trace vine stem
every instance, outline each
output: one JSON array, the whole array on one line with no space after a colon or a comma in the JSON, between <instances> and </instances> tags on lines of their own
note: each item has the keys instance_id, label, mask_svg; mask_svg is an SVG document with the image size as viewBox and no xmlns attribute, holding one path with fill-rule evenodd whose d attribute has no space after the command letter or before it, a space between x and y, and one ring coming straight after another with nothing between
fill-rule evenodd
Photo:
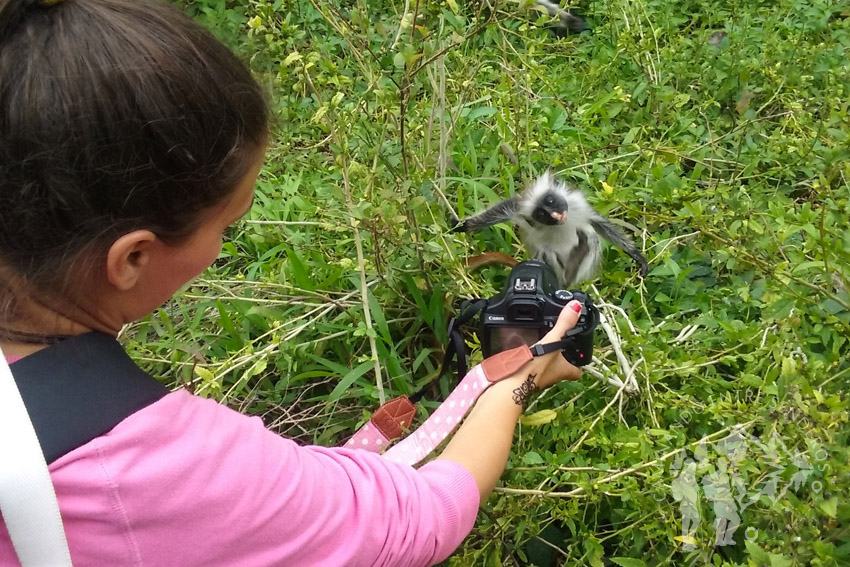
<instances>
[{"instance_id":1,"label":"vine stem","mask_svg":"<svg viewBox=\"0 0 850 567\"><path fill-rule=\"evenodd\" d=\"M369 342L375 374L376 387L380 405L384 404L386 400L383 384L379 357L368 299L368 284L366 278L365 260L361 238L357 220L354 216L354 206L350 187L348 161L344 153L341 155L342 161L343 182L345 199L350 212L349 219L355 239L355 243L360 281L361 297L367 331L367 337ZM338 141L342 147L341 140Z\"/></svg>"},{"instance_id":2,"label":"vine stem","mask_svg":"<svg viewBox=\"0 0 850 567\"><path fill-rule=\"evenodd\" d=\"M588 488L581 486L566 492L549 491L541 489L521 489L506 487L496 487L493 491L503 493L558 498L577 498L586 497ZM663 462L680 453L685 448L681 447L673 450L653 460L603 477L591 483L591 488L595 490L602 484L608 483L624 476L631 475ZM755 419L742 424L734 424L686 445L685 447L695 447L702 443L708 442L723 436L735 429L746 430L759 420Z\"/></svg>"},{"instance_id":3,"label":"vine stem","mask_svg":"<svg viewBox=\"0 0 850 567\"><path fill-rule=\"evenodd\" d=\"M409 12L410 4L410 0L405 0L405 4L402 16L400 20L399 27L396 35L393 42L390 47L390 51L394 50L400 38L403 28L404 22ZM415 27L415 20L413 24Z\"/></svg>"},{"instance_id":4,"label":"vine stem","mask_svg":"<svg viewBox=\"0 0 850 567\"><path fill-rule=\"evenodd\" d=\"M585 431L581 438L577 440L575 444L569 450L574 453L582 444L586 440L590 433L613 405L619 400L623 393L628 382L624 382L623 386L618 390L616 394Z\"/></svg>"},{"instance_id":5,"label":"vine stem","mask_svg":"<svg viewBox=\"0 0 850 567\"><path fill-rule=\"evenodd\" d=\"M368 283L366 277L366 267L358 221L355 215L355 210L351 190L349 172L349 165L345 149L346 144L339 134L335 126L335 113L332 107L324 116L332 137L341 149L340 158L343 176L343 193L349 213L349 223L354 237L358 267L361 299L368 339L375 375L375 381L379 404L383 405L386 401L386 395L384 391L380 361L368 299ZM306 83L321 107L323 103L322 98L312 82L308 69L304 67L303 71Z\"/></svg>"}]
</instances>

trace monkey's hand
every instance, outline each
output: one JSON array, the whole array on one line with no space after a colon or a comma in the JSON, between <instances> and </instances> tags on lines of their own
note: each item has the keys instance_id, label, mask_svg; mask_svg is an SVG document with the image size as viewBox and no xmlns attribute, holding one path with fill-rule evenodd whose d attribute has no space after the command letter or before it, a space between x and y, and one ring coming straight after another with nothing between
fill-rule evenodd
<instances>
[{"instance_id":1,"label":"monkey's hand","mask_svg":"<svg viewBox=\"0 0 850 567\"><path fill-rule=\"evenodd\" d=\"M456 219L450 231L450 232L455 233L464 232L469 232L469 227L467 223L467 219Z\"/></svg>"},{"instance_id":2,"label":"monkey's hand","mask_svg":"<svg viewBox=\"0 0 850 567\"><path fill-rule=\"evenodd\" d=\"M638 262L639 266L640 264L640 270L641 276L645 278L647 275L649 271L649 265L645 258L641 257L640 261L639 259Z\"/></svg>"},{"instance_id":3,"label":"monkey's hand","mask_svg":"<svg viewBox=\"0 0 850 567\"><path fill-rule=\"evenodd\" d=\"M456 224L452 227L452 232L475 232L490 226L511 220L515 214L518 200L517 195L511 198L506 199L478 214L458 220Z\"/></svg>"}]
</instances>

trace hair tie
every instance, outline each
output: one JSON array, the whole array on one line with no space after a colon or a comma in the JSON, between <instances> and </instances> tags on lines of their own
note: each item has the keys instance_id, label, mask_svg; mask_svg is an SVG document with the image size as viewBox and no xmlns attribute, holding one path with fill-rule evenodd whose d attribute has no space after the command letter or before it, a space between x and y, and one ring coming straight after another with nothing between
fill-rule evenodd
<instances>
[{"instance_id":1,"label":"hair tie","mask_svg":"<svg viewBox=\"0 0 850 567\"><path fill-rule=\"evenodd\" d=\"M40 0L40 4L43 6L48 7L53 6L59 4L65 0Z\"/></svg>"}]
</instances>

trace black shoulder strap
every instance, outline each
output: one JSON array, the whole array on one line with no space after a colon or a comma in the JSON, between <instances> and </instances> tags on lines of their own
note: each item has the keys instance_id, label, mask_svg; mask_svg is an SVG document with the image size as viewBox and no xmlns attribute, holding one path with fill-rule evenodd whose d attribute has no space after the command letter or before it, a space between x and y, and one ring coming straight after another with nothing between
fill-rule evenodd
<instances>
[{"instance_id":1,"label":"black shoulder strap","mask_svg":"<svg viewBox=\"0 0 850 567\"><path fill-rule=\"evenodd\" d=\"M459 382L467 373L467 362L465 344L460 328L488 306L488 300L482 299L469 299L462 302L458 317L450 319L447 331L448 343L439 374L433 379L437 379L446 373L452 360L456 357L456 378ZM408 397L410 401L416 403L422 398L430 381Z\"/></svg>"},{"instance_id":2,"label":"black shoulder strap","mask_svg":"<svg viewBox=\"0 0 850 567\"><path fill-rule=\"evenodd\" d=\"M115 339L103 333L88 333L59 342L9 365L48 463L106 433L128 416L162 398L168 391L162 384L138 368Z\"/></svg>"},{"instance_id":3,"label":"black shoulder strap","mask_svg":"<svg viewBox=\"0 0 850 567\"><path fill-rule=\"evenodd\" d=\"M483 299L469 299L462 302L458 317L451 320L448 327L449 344L445 353L440 375L443 375L447 370L452 358L456 356L456 368L457 380L459 381L464 377L467 372L467 365L465 344L459 328L467 323L482 310L486 309L489 300Z\"/></svg>"}]
</instances>

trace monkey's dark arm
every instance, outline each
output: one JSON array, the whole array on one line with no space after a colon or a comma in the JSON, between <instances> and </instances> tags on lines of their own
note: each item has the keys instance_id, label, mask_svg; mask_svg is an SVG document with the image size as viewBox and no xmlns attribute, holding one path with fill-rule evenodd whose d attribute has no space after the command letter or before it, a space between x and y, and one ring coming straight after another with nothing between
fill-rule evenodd
<instances>
[{"instance_id":1,"label":"monkey's dark arm","mask_svg":"<svg viewBox=\"0 0 850 567\"><path fill-rule=\"evenodd\" d=\"M642 276L646 276L649 267L647 261L634 244L625 234L607 220L600 216L595 216L590 222L598 234L622 250L632 258L640 267Z\"/></svg>"},{"instance_id":2,"label":"monkey's dark arm","mask_svg":"<svg viewBox=\"0 0 850 567\"><path fill-rule=\"evenodd\" d=\"M463 219L456 225L452 229L453 232L474 232L499 223L512 220L515 214L519 197L515 196L499 203L491 207L476 215Z\"/></svg>"}]
</instances>

